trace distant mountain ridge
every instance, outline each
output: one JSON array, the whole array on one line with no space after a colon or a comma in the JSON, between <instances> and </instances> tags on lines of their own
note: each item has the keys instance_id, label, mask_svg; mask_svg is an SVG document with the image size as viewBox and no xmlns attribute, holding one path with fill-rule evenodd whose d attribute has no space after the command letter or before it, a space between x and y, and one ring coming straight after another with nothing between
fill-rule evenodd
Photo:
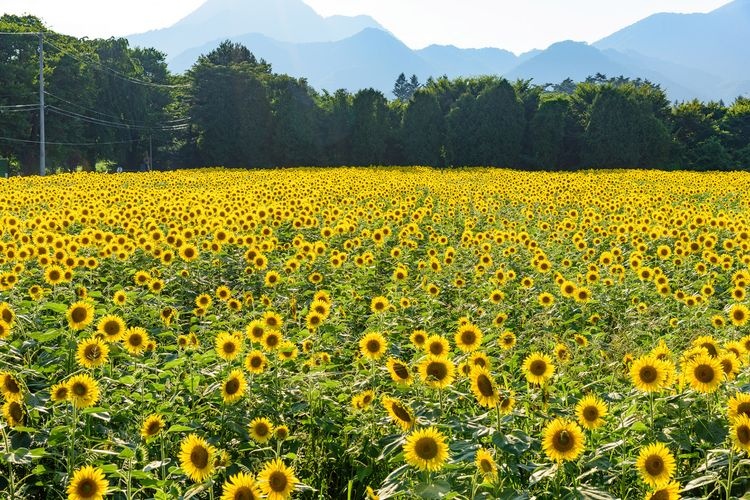
<instances>
[{"instance_id":1,"label":"distant mountain ridge","mask_svg":"<svg viewBox=\"0 0 750 500\"><path fill-rule=\"evenodd\" d=\"M167 53L171 70L178 72L187 70L201 54L208 53L226 39L245 44L254 54L269 61L276 71L307 79L315 88L333 90L343 88L353 91L371 86L389 95L398 73L415 74L422 80L443 75L451 77L496 74L511 78L532 78L535 83L558 83L567 78L578 80L597 73L615 76L641 77L661 84L672 100L702 99L731 100L738 95L750 93L750 0L736 0L707 14L654 14L591 45L582 42L564 41L553 44L545 50L535 50L519 56L498 48L463 49L452 46L432 45L420 50L412 50L368 16L342 16L322 17L301 0L210 0L171 27L128 37L133 45L155 47Z\"/></svg>"}]
</instances>

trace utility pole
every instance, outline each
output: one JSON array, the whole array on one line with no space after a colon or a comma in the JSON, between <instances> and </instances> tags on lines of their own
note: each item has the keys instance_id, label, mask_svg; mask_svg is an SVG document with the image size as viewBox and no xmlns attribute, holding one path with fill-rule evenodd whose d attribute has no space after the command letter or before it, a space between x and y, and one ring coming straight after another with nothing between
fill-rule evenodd
<instances>
[{"instance_id":1,"label":"utility pole","mask_svg":"<svg viewBox=\"0 0 750 500\"><path fill-rule=\"evenodd\" d=\"M44 77L43 73L44 67L43 34L41 31L39 34L39 95L40 107L39 111L40 119L40 160L39 175L44 176L46 172L46 159L45 136L45 115L44 92Z\"/></svg>"}]
</instances>

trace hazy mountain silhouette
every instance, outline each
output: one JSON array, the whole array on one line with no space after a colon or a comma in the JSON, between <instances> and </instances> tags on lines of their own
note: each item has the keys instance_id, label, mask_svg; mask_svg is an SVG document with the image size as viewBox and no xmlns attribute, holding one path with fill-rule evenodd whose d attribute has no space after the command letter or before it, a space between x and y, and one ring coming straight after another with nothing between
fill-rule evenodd
<instances>
[{"instance_id":1,"label":"hazy mountain silhouette","mask_svg":"<svg viewBox=\"0 0 750 500\"><path fill-rule=\"evenodd\" d=\"M370 17L321 16L300 0L210 0L172 27L128 37L134 45L153 46L168 53L170 68L178 73L188 69L200 55L211 51L223 40L228 39L245 44L252 52L271 63L275 71L307 78L314 88L332 90L342 87L352 91L371 86L389 95L398 73L415 74L423 81L428 77L446 75L450 77L498 74L511 78L532 78L535 83L557 83L567 78L580 80L597 73L615 76L640 77L661 84L673 101L696 98L731 100L738 95L750 92L750 0L737 0L707 14L656 14L619 31L591 45L568 41L556 43L544 50L534 50L518 56L498 48L463 49L452 46L432 45L420 50L412 50L382 28Z\"/></svg>"},{"instance_id":2,"label":"hazy mountain silhouette","mask_svg":"<svg viewBox=\"0 0 750 500\"><path fill-rule=\"evenodd\" d=\"M208 0L196 10L170 27L133 35L127 37L132 45L154 47L163 51L172 58L194 47L202 45L209 41L252 33L259 33L280 41L295 42L310 42L339 40L353 35L366 28L381 26L369 16L357 16L353 17L341 16L322 17L301 0Z\"/></svg>"}]
</instances>

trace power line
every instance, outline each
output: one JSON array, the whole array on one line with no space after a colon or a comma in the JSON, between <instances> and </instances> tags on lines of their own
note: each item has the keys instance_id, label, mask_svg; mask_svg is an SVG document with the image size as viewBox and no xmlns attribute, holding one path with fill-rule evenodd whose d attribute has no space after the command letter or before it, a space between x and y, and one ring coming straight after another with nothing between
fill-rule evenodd
<instances>
[{"instance_id":1,"label":"power line","mask_svg":"<svg viewBox=\"0 0 750 500\"><path fill-rule=\"evenodd\" d=\"M137 122L129 120L124 120L118 116L101 112L96 110L65 99L55 95L45 90L44 94L55 99L82 110L109 118L113 118L125 124L140 125L148 127L149 124L142 122ZM166 124L180 124L188 122L190 118L179 118L181 119L168 120L161 123Z\"/></svg>"},{"instance_id":2,"label":"power line","mask_svg":"<svg viewBox=\"0 0 750 500\"><path fill-rule=\"evenodd\" d=\"M188 84L161 84L136 78L121 72L92 59L85 60L72 52L62 48L45 39L45 43L53 47L63 53L84 64L89 64L97 66L103 71L107 71L119 79L135 84L158 88L186 88L191 86Z\"/></svg>"},{"instance_id":3,"label":"power line","mask_svg":"<svg viewBox=\"0 0 750 500\"><path fill-rule=\"evenodd\" d=\"M162 131L181 130L187 128L189 124L159 125L152 126L144 125L138 125L121 122L106 120L81 114L52 105L47 105L46 109L56 114L80 120L86 122L107 127L117 128L130 130L131 129L151 131Z\"/></svg>"},{"instance_id":4,"label":"power line","mask_svg":"<svg viewBox=\"0 0 750 500\"><path fill-rule=\"evenodd\" d=\"M45 144L50 145L73 146L90 146L103 145L120 144L138 142L142 142L146 139L131 139L131 140L100 142L75 143L73 142L52 142L46 141ZM11 142L25 143L36 144L41 144L41 141L28 140L5 137L0 137L0 140Z\"/></svg>"}]
</instances>

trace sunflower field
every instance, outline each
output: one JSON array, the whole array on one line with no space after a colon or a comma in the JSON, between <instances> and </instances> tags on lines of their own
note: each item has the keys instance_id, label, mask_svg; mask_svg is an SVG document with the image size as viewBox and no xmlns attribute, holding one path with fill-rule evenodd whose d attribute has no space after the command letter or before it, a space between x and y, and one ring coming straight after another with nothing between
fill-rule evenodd
<instances>
[{"instance_id":1,"label":"sunflower field","mask_svg":"<svg viewBox=\"0 0 750 500\"><path fill-rule=\"evenodd\" d=\"M433 498L475 499L516 498L738 498L750 491L750 298L750 174L637 171L526 172L492 169L441 170L375 167L241 171L219 169L133 174L74 174L0 180L0 498L138 499Z\"/></svg>"}]
</instances>

